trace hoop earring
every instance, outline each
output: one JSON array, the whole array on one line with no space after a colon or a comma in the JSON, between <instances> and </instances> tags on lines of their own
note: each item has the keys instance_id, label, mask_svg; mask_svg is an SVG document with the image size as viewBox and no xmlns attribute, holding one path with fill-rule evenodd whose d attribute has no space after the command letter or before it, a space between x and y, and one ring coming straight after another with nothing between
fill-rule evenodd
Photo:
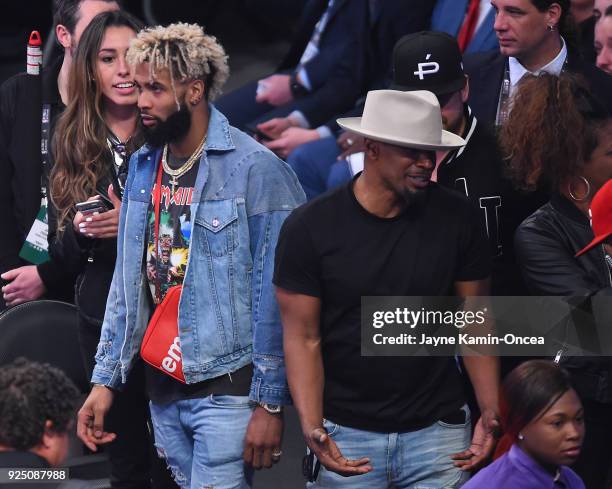
<instances>
[{"instance_id":1,"label":"hoop earring","mask_svg":"<svg viewBox=\"0 0 612 489\"><path fill-rule=\"evenodd\" d=\"M568 185L568 192L570 196L574 201L578 202L582 202L586 201L589 197L591 193L591 184L585 177L581 176L576 177L580 179L587 185L587 190L584 196L580 198L576 197L573 191L571 181Z\"/></svg>"}]
</instances>

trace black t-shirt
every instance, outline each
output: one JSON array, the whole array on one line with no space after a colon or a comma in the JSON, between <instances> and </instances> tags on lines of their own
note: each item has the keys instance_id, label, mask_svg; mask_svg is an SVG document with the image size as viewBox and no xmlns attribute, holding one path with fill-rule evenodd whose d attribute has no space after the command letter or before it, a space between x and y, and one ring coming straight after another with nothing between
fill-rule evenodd
<instances>
[{"instance_id":1,"label":"black t-shirt","mask_svg":"<svg viewBox=\"0 0 612 489\"><path fill-rule=\"evenodd\" d=\"M324 398L324 416L339 424L377 432L398 432L419 429L452 413L464 403L463 387L454 358L412 357L360 357L360 317L362 296L446 296L454 294L454 282L478 280L488 277L490 272L489 251L479 217L472 206L463 196L432 183L423 200L392 219L379 218L367 212L357 201L353 192L354 180L347 185L325 194L294 211L284 223L277 246L274 282L277 286L295 292L320 298L322 303L320 326L325 377Z\"/></svg>"},{"instance_id":2,"label":"black t-shirt","mask_svg":"<svg viewBox=\"0 0 612 489\"><path fill-rule=\"evenodd\" d=\"M172 185L171 178L166 172L162 172L162 181L159 230L158 237L159 245L155 250L155 216L154 205L155 185L152 192L152 199L149 209L147 236L147 276L150 287L151 297L155 303L156 290L160 288L162 300L170 287L182 284L188 259L192 225L190 207L192 201L199 163L197 163L182 176L177 178L178 184ZM224 395L248 395L253 372L252 364L250 364L233 373L193 384L183 384L150 365L146 365L146 381L148 397L155 403L166 403L186 399L202 398L211 394ZM170 153L167 161L171 168L180 168L188 159L174 159Z\"/></svg>"}]
</instances>

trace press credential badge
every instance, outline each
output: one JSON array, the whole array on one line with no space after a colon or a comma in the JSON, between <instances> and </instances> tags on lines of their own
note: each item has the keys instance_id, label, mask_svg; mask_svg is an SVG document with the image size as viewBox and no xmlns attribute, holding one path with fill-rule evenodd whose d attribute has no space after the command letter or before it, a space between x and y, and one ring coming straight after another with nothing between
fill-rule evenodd
<instances>
[{"instance_id":1,"label":"press credential badge","mask_svg":"<svg viewBox=\"0 0 612 489\"><path fill-rule=\"evenodd\" d=\"M48 236L47 203L45 198L41 201L41 206L34 222L28 234L25 242L20 251L19 256L23 259L35 265L43 263L49 260L47 234Z\"/></svg>"}]
</instances>

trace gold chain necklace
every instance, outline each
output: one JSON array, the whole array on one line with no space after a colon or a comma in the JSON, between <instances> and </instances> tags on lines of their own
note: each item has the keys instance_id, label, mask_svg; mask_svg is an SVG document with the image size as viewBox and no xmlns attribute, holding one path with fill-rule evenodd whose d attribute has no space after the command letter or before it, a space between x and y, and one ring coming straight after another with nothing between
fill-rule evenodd
<instances>
[{"instance_id":1,"label":"gold chain necklace","mask_svg":"<svg viewBox=\"0 0 612 489\"><path fill-rule=\"evenodd\" d=\"M190 170L199 159L203 151L207 136L206 134L203 139L194 152L184 164L177 169L173 169L168 165L167 161L168 143L164 146L161 159L163 170L171 177L170 182L172 186L172 196L175 192L175 186L179 184L178 179Z\"/></svg>"}]
</instances>

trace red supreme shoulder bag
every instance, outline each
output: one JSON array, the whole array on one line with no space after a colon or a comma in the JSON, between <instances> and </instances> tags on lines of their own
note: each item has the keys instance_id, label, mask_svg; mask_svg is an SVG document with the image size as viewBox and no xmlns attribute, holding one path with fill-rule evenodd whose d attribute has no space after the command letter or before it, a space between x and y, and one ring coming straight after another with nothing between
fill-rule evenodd
<instances>
[{"instance_id":1,"label":"red supreme shoulder bag","mask_svg":"<svg viewBox=\"0 0 612 489\"><path fill-rule=\"evenodd\" d=\"M157 306L147 328L142 342L140 354L145 362L182 383L186 383L183 371L182 355L178 327L179 300L181 296L182 286L178 285L168 289L164 298ZM160 162L158 173L156 189L154 195L155 219L155 251L157 256L158 248L159 218L160 214L159 210L161 202L161 184L162 166ZM156 283L156 298L158 302L161 295L161 283Z\"/></svg>"},{"instance_id":2,"label":"red supreme shoulder bag","mask_svg":"<svg viewBox=\"0 0 612 489\"><path fill-rule=\"evenodd\" d=\"M182 355L178 330L178 307L181 294L182 286L178 285L168 289L162 303L158 305L147 327L141 346L141 356L144 361L168 375L185 384L185 379L182 368Z\"/></svg>"}]
</instances>

